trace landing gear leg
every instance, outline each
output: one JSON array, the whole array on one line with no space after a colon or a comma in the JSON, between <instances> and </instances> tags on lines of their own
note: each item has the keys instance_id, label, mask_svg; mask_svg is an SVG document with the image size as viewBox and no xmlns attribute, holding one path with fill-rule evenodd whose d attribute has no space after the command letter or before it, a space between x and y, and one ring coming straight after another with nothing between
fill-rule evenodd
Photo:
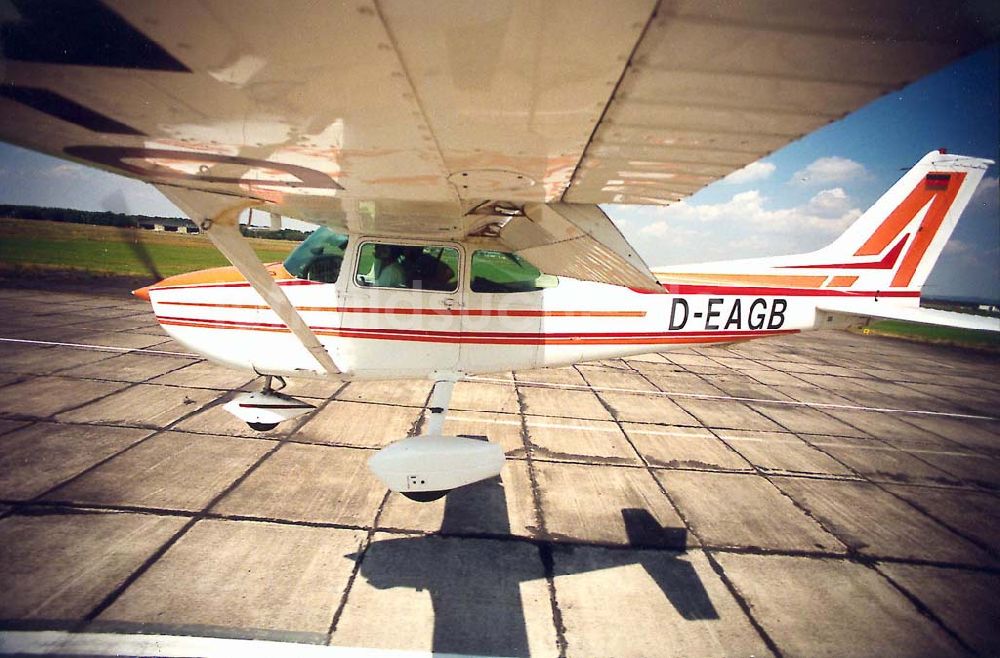
<instances>
[{"instance_id":1,"label":"landing gear leg","mask_svg":"<svg viewBox=\"0 0 1000 658\"><path fill-rule=\"evenodd\" d=\"M460 437L441 435L455 381L454 377L436 381L430 398L429 409L430 415L423 434L394 442L376 453L368 462L376 476L392 490L418 502L427 502L441 498L455 488L497 476L504 463L503 449L497 444Z\"/></svg>"}]
</instances>

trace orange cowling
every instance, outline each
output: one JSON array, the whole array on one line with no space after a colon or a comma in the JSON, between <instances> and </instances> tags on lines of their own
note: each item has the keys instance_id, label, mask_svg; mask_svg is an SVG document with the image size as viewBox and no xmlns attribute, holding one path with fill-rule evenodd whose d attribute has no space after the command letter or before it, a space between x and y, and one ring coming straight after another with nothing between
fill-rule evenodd
<instances>
[{"instance_id":1,"label":"orange cowling","mask_svg":"<svg viewBox=\"0 0 1000 658\"><path fill-rule=\"evenodd\" d=\"M152 290L171 287L235 283L247 281L235 266L226 266L195 271L168 277L155 284L134 290L132 294L138 298L150 302L150 294ZM287 280L295 278L284 268L282 263L271 263L264 266L275 280Z\"/></svg>"}]
</instances>

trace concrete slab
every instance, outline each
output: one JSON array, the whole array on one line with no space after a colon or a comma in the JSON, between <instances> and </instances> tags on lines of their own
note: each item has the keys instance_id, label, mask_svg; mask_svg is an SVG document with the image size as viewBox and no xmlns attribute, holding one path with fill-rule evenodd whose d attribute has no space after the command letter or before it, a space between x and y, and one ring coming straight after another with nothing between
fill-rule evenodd
<instances>
[{"instance_id":1,"label":"concrete slab","mask_svg":"<svg viewBox=\"0 0 1000 658\"><path fill-rule=\"evenodd\" d=\"M478 411L508 413L518 413L519 407L516 388L512 385L478 382L469 382L464 381L456 383L450 403L450 409L455 410Z\"/></svg>"},{"instance_id":2,"label":"concrete slab","mask_svg":"<svg viewBox=\"0 0 1000 658\"><path fill-rule=\"evenodd\" d=\"M319 411L314 413L292 436L296 441L378 448L414 433L423 411L419 408L350 402L332 400Z\"/></svg>"},{"instance_id":3,"label":"concrete slab","mask_svg":"<svg viewBox=\"0 0 1000 658\"><path fill-rule=\"evenodd\" d=\"M670 393L681 392L688 394L719 395L725 395L722 391L709 383L698 375L693 373L676 371L676 367L668 367L655 364L636 364L636 368L652 383L662 391Z\"/></svg>"},{"instance_id":4,"label":"concrete slab","mask_svg":"<svg viewBox=\"0 0 1000 658\"><path fill-rule=\"evenodd\" d=\"M735 554L718 554L716 558L753 611L755 617L784 655L841 658L854 656L863 657L887 653L903 656L964 656L964 651L942 630L931 623L902 595L871 568L847 561L800 557Z\"/></svg>"},{"instance_id":5,"label":"concrete slab","mask_svg":"<svg viewBox=\"0 0 1000 658\"><path fill-rule=\"evenodd\" d=\"M891 494L869 483L809 479L773 476L772 481L852 549L870 556L925 560L980 566L996 565L997 560Z\"/></svg>"},{"instance_id":6,"label":"concrete slab","mask_svg":"<svg viewBox=\"0 0 1000 658\"><path fill-rule=\"evenodd\" d=\"M0 387L3 387L18 381L26 379L29 376L22 373L16 373L0 372Z\"/></svg>"},{"instance_id":7,"label":"concrete slab","mask_svg":"<svg viewBox=\"0 0 1000 658\"><path fill-rule=\"evenodd\" d=\"M658 396L604 391L599 391L599 395L612 410L616 419L623 422L637 422L670 425L699 426L698 421L684 410L674 401L663 395Z\"/></svg>"},{"instance_id":8,"label":"concrete slab","mask_svg":"<svg viewBox=\"0 0 1000 658\"><path fill-rule=\"evenodd\" d=\"M997 631L997 621L1000 617L1000 602L995 594L1000 590L1000 575L987 573L914 565L885 563L878 565L877 569L914 596L951 630L979 654L985 656L1000 655L1000 635Z\"/></svg>"},{"instance_id":9,"label":"concrete slab","mask_svg":"<svg viewBox=\"0 0 1000 658\"><path fill-rule=\"evenodd\" d=\"M787 551L799 551L846 552L846 547L763 477L756 475L683 471L657 471L656 475L693 531L703 544L715 547L741 547Z\"/></svg>"},{"instance_id":10,"label":"concrete slab","mask_svg":"<svg viewBox=\"0 0 1000 658\"><path fill-rule=\"evenodd\" d=\"M887 490L909 502L932 517L966 537L970 537L1000 554L1000 499L995 494L965 490L895 485L886 485Z\"/></svg>"},{"instance_id":11,"label":"concrete slab","mask_svg":"<svg viewBox=\"0 0 1000 658\"><path fill-rule=\"evenodd\" d=\"M127 331L122 331L123 327L118 323L126 321L115 321L114 331L91 331L81 336L79 342L83 344L119 348L131 348L135 349L150 348L166 340L167 336L161 333L159 336Z\"/></svg>"},{"instance_id":12,"label":"concrete slab","mask_svg":"<svg viewBox=\"0 0 1000 658\"><path fill-rule=\"evenodd\" d=\"M477 412L455 411L448 414L443 428L443 434L453 436L486 436L490 441L501 444L508 459L523 459L527 453L521 433L522 422L520 416L516 414L507 414L492 412Z\"/></svg>"},{"instance_id":13,"label":"concrete slab","mask_svg":"<svg viewBox=\"0 0 1000 658\"><path fill-rule=\"evenodd\" d=\"M871 481L886 482L928 482L940 484L957 484L957 480L945 472L930 465L921 459L879 441L871 439L857 439L845 437L807 437L807 441L813 446L829 454L855 471L868 477Z\"/></svg>"},{"instance_id":14,"label":"concrete slab","mask_svg":"<svg viewBox=\"0 0 1000 658\"><path fill-rule=\"evenodd\" d=\"M417 407L423 407L427 402L434 382L415 380L405 380L403 381L362 381L350 383L336 395L337 400L376 403Z\"/></svg>"},{"instance_id":15,"label":"concrete slab","mask_svg":"<svg viewBox=\"0 0 1000 658\"><path fill-rule=\"evenodd\" d=\"M175 432L166 431L119 455L90 472L47 495L46 500L87 504L91 503L189 511L200 511L243 474L275 444L271 441Z\"/></svg>"},{"instance_id":16,"label":"concrete slab","mask_svg":"<svg viewBox=\"0 0 1000 658\"><path fill-rule=\"evenodd\" d=\"M775 386L774 389L782 394L795 401L813 404L827 404L853 406L858 406L855 402L837 394L829 389L821 388L810 385L803 386Z\"/></svg>"},{"instance_id":17,"label":"concrete slab","mask_svg":"<svg viewBox=\"0 0 1000 658\"><path fill-rule=\"evenodd\" d=\"M706 376L708 381L727 395L740 398L767 400L786 400L790 398L770 385L761 383L746 375L719 374ZM724 370L728 373L732 371Z\"/></svg>"},{"instance_id":18,"label":"concrete slab","mask_svg":"<svg viewBox=\"0 0 1000 658\"><path fill-rule=\"evenodd\" d=\"M526 386L520 386L519 390L523 400L525 414L601 420L612 420L611 414L605 408L594 393L588 390L572 390Z\"/></svg>"},{"instance_id":19,"label":"concrete slab","mask_svg":"<svg viewBox=\"0 0 1000 658\"><path fill-rule=\"evenodd\" d=\"M598 421L539 416L525 416L525 423L529 439L533 445L533 456L539 459L605 464L625 464L640 465L641 461L616 423L611 421Z\"/></svg>"},{"instance_id":20,"label":"concrete slab","mask_svg":"<svg viewBox=\"0 0 1000 658\"><path fill-rule=\"evenodd\" d=\"M378 533L365 552L361 568L333 634L331 644L352 647L482 655L521 655L558 656L556 639L543 565L535 545L484 539L464 539Z\"/></svg>"},{"instance_id":21,"label":"concrete slab","mask_svg":"<svg viewBox=\"0 0 1000 658\"><path fill-rule=\"evenodd\" d=\"M906 422L950 440L965 447L975 451L1000 457L1000 422L993 420L962 419L950 417L922 415L914 415L906 417Z\"/></svg>"},{"instance_id":22,"label":"concrete slab","mask_svg":"<svg viewBox=\"0 0 1000 658\"><path fill-rule=\"evenodd\" d=\"M577 368L591 387L600 388L611 388L627 390L646 390L653 391L657 390L647 379L637 372L627 371L602 367L586 366L578 366Z\"/></svg>"},{"instance_id":23,"label":"concrete slab","mask_svg":"<svg viewBox=\"0 0 1000 658\"><path fill-rule=\"evenodd\" d=\"M909 414L875 413L860 411L826 410L828 414L865 430L887 443L904 450L970 450L961 444L919 427L908 421Z\"/></svg>"},{"instance_id":24,"label":"concrete slab","mask_svg":"<svg viewBox=\"0 0 1000 658\"><path fill-rule=\"evenodd\" d=\"M146 381L190 364L190 360L185 358L137 353L128 353L97 362L60 371L63 376L138 383Z\"/></svg>"},{"instance_id":25,"label":"concrete slab","mask_svg":"<svg viewBox=\"0 0 1000 658\"><path fill-rule=\"evenodd\" d=\"M29 378L21 383L5 387L0 398L0 411L26 417L47 418L60 411L81 406L124 389L128 384L45 376Z\"/></svg>"},{"instance_id":26,"label":"concrete slab","mask_svg":"<svg viewBox=\"0 0 1000 658\"><path fill-rule=\"evenodd\" d=\"M29 421L0 419L0 435L6 434L20 428L25 427L32 423Z\"/></svg>"},{"instance_id":27,"label":"concrete slab","mask_svg":"<svg viewBox=\"0 0 1000 658\"><path fill-rule=\"evenodd\" d=\"M973 453L914 451L914 454L946 473L961 483L968 486L976 486L991 489L1000 489L1000 465L997 457Z\"/></svg>"},{"instance_id":28,"label":"concrete slab","mask_svg":"<svg viewBox=\"0 0 1000 658\"><path fill-rule=\"evenodd\" d=\"M533 537L539 525L527 463L523 461L506 461L499 479L488 480L461 488L436 501L428 503L418 503L391 492L378 519L378 528L407 532L438 533L450 535L483 535Z\"/></svg>"},{"instance_id":29,"label":"concrete slab","mask_svg":"<svg viewBox=\"0 0 1000 658\"><path fill-rule=\"evenodd\" d=\"M629 439L650 466L668 468L748 471L752 469L745 459L716 438L709 430L702 428L655 426L641 424L623 423L623 428Z\"/></svg>"},{"instance_id":30,"label":"concrete slab","mask_svg":"<svg viewBox=\"0 0 1000 658\"><path fill-rule=\"evenodd\" d=\"M739 430L716 430L716 434L757 468L771 472L808 473L855 477L852 471L828 455L812 447L794 434L779 432L754 432Z\"/></svg>"},{"instance_id":31,"label":"concrete slab","mask_svg":"<svg viewBox=\"0 0 1000 658\"><path fill-rule=\"evenodd\" d=\"M0 438L0 498L15 500L28 500L77 475L101 461L129 447L149 434L148 430L105 426L65 425L49 423L36 423Z\"/></svg>"},{"instance_id":32,"label":"concrete slab","mask_svg":"<svg viewBox=\"0 0 1000 658\"><path fill-rule=\"evenodd\" d=\"M657 363L669 363L663 355L656 353L652 353L648 354L630 356L626 358L626 362Z\"/></svg>"},{"instance_id":33,"label":"concrete slab","mask_svg":"<svg viewBox=\"0 0 1000 658\"><path fill-rule=\"evenodd\" d=\"M236 636L268 637L267 630L279 631L282 637L323 642L354 565L353 555L361 544L365 533L353 530L218 520L199 521L96 620L108 625L123 622L161 628L188 629L224 628Z\"/></svg>"},{"instance_id":34,"label":"concrete slab","mask_svg":"<svg viewBox=\"0 0 1000 658\"><path fill-rule=\"evenodd\" d=\"M769 387L804 387L808 385L802 380L791 374L769 368L768 370L754 370L749 373L757 382Z\"/></svg>"},{"instance_id":35,"label":"concrete slab","mask_svg":"<svg viewBox=\"0 0 1000 658\"><path fill-rule=\"evenodd\" d=\"M673 400L683 409L707 427L725 429L737 429L767 431L780 431L780 426L776 423L745 404L735 401L678 397Z\"/></svg>"},{"instance_id":36,"label":"concrete slab","mask_svg":"<svg viewBox=\"0 0 1000 658\"><path fill-rule=\"evenodd\" d=\"M367 450L314 445L288 444L282 446L211 510L219 514L258 518L370 527L387 491L367 467L367 460L373 453Z\"/></svg>"},{"instance_id":37,"label":"concrete slab","mask_svg":"<svg viewBox=\"0 0 1000 658\"><path fill-rule=\"evenodd\" d=\"M236 390L259 378L251 373L244 373L217 365L207 361L198 361L152 379L150 383L181 386L196 388L203 388L227 390Z\"/></svg>"},{"instance_id":38,"label":"concrete slab","mask_svg":"<svg viewBox=\"0 0 1000 658\"><path fill-rule=\"evenodd\" d=\"M716 574L701 551L693 550L683 553L660 551L625 552L598 548L576 548L554 553L555 588L565 630L567 655L574 656L767 656L772 655L743 612ZM623 616L627 618L627 627L622 626Z\"/></svg>"},{"instance_id":39,"label":"concrete slab","mask_svg":"<svg viewBox=\"0 0 1000 658\"><path fill-rule=\"evenodd\" d=\"M681 366L687 369L694 366L718 366L718 363L709 357L702 355L690 350L680 350L673 352L668 352L665 356L670 362Z\"/></svg>"},{"instance_id":40,"label":"concrete slab","mask_svg":"<svg viewBox=\"0 0 1000 658\"><path fill-rule=\"evenodd\" d=\"M817 409L809 407L760 403L753 403L749 406L778 424L783 428L797 434L818 434L859 437L863 438L869 436L865 432L837 420Z\"/></svg>"},{"instance_id":41,"label":"concrete slab","mask_svg":"<svg viewBox=\"0 0 1000 658\"><path fill-rule=\"evenodd\" d=\"M196 412L219 395L216 391L199 389L142 384L137 384L119 392L71 411L59 414L55 417L62 422L87 422L132 425L144 427L165 427L189 414Z\"/></svg>"},{"instance_id":42,"label":"concrete slab","mask_svg":"<svg viewBox=\"0 0 1000 658\"><path fill-rule=\"evenodd\" d=\"M556 384L565 384L579 386L585 386L586 382L577 370L572 367L565 367L563 368L546 368L530 370L523 370L515 373L515 381L522 382Z\"/></svg>"},{"instance_id":43,"label":"concrete slab","mask_svg":"<svg viewBox=\"0 0 1000 658\"><path fill-rule=\"evenodd\" d=\"M551 538L561 542L582 542L612 545L665 547L677 549L697 544L697 540L687 533L683 523L650 474L645 469L609 466L534 462L546 531ZM638 511L646 519L646 512L653 518L647 523L630 523Z\"/></svg>"},{"instance_id":44,"label":"concrete slab","mask_svg":"<svg viewBox=\"0 0 1000 658\"><path fill-rule=\"evenodd\" d=\"M6 594L0 598L0 617L7 619L79 620L94 608L166 541L184 525L186 519L144 514L91 512L84 514L55 514L40 516L10 516L0 520L0 588Z\"/></svg>"}]
</instances>

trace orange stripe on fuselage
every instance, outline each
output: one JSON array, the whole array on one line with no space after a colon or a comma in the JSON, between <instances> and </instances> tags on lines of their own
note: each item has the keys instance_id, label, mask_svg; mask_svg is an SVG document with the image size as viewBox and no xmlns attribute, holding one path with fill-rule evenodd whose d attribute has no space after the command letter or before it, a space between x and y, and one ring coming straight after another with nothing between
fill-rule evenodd
<instances>
[{"instance_id":1,"label":"orange stripe on fuselage","mask_svg":"<svg viewBox=\"0 0 1000 658\"><path fill-rule=\"evenodd\" d=\"M852 286L859 278L858 276L834 276L826 286L826 287L837 288L847 288Z\"/></svg>"}]
</instances>

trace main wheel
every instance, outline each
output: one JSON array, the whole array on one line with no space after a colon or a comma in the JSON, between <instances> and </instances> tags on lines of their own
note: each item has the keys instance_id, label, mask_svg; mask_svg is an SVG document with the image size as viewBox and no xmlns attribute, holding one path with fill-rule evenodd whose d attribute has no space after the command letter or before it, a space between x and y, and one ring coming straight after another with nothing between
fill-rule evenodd
<instances>
[{"instance_id":1,"label":"main wheel","mask_svg":"<svg viewBox=\"0 0 1000 658\"><path fill-rule=\"evenodd\" d=\"M272 430L276 427L278 423L270 423L248 422L248 426L252 429L256 431L268 431Z\"/></svg>"},{"instance_id":2,"label":"main wheel","mask_svg":"<svg viewBox=\"0 0 1000 658\"><path fill-rule=\"evenodd\" d=\"M448 494L451 490L442 490L440 491L408 492L401 492L403 496L404 496L411 500L418 502L429 502L437 500Z\"/></svg>"}]
</instances>

